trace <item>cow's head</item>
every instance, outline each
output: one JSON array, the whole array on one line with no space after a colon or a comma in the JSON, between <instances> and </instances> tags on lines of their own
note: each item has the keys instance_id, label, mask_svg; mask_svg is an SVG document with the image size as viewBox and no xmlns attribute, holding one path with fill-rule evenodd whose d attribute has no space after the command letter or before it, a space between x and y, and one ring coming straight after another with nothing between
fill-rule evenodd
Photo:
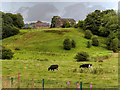
<instances>
[{"instance_id":1,"label":"cow's head","mask_svg":"<svg viewBox=\"0 0 120 90\"><path fill-rule=\"evenodd\" d=\"M49 72L50 68L50 66L48 69Z\"/></svg>"}]
</instances>

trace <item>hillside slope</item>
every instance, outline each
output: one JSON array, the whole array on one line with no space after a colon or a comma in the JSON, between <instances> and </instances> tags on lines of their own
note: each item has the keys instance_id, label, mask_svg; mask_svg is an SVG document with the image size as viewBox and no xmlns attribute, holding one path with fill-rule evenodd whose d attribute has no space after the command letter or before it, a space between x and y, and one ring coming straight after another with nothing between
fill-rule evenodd
<instances>
[{"instance_id":1,"label":"hillside slope","mask_svg":"<svg viewBox=\"0 0 120 90\"><path fill-rule=\"evenodd\" d=\"M55 29L51 29L31 30L21 30L21 33L17 35L7 38L3 40L3 44L4 46L13 50L15 54L13 59L18 60L26 60L24 59L31 60L42 59L59 60L74 60L74 57L78 52L83 51L87 51L91 58L101 56L107 55L111 53L111 51L110 51L105 48L105 44L102 42L105 42L105 38L99 37L100 42L100 46L99 47L95 47L93 46L90 48L86 48L87 46L87 41L89 40L84 38L84 34L82 30L81 29L67 28L64 29L60 28L53 28ZM76 48L69 51L64 50L63 47L63 42L65 38L68 38L72 40L75 40L76 44ZM15 50L16 48L21 50Z\"/></svg>"}]
</instances>

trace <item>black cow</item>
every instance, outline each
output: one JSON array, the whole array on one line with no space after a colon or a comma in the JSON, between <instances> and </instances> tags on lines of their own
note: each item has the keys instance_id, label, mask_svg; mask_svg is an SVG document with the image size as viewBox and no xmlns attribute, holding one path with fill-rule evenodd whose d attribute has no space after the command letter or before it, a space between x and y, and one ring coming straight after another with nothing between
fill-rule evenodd
<instances>
[{"instance_id":1,"label":"black cow","mask_svg":"<svg viewBox=\"0 0 120 90\"><path fill-rule=\"evenodd\" d=\"M51 70L55 71L53 70L56 69L58 70L58 65L52 65L48 68L48 71Z\"/></svg>"},{"instance_id":2,"label":"black cow","mask_svg":"<svg viewBox=\"0 0 120 90\"><path fill-rule=\"evenodd\" d=\"M80 69L81 67L84 68L88 68L89 66L89 68L93 65L91 64L82 64L84 65L80 65Z\"/></svg>"}]
</instances>

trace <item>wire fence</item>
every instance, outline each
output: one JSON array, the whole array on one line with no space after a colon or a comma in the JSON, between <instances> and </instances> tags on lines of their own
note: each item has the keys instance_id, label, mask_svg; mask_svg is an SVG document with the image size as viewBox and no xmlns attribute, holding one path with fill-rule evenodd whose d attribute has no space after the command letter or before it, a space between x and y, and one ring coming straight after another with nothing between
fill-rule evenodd
<instances>
[{"instance_id":1,"label":"wire fence","mask_svg":"<svg viewBox=\"0 0 120 90\"><path fill-rule=\"evenodd\" d=\"M93 86L93 89L96 84L92 83L88 83L77 81L76 82L72 81L59 81L55 80L41 79L33 79L35 78L27 79L20 79L20 75L18 72L18 78L14 78L9 76L10 77L4 78L2 78L2 88L19 88L17 87L22 88L45 88L43 87L47 88L45 87L49 88L53 87L57 88L55 87L64 88L69 88L73 87L78 88L82 88L84 86L88 86L86 87L92 88ZM98 85L101 86L103 85Z\"/></svg>"}]
</instances>

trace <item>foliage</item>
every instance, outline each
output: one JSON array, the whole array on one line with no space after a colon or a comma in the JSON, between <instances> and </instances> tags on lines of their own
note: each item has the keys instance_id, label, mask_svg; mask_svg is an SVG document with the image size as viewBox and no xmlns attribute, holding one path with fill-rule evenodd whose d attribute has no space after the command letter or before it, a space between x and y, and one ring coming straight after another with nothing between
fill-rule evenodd
<instances>
[{"instance_id":1,"label":"foliage","mask_svg":"<svg viewBox=\"0 0 120 90\"><path fill-rule=\"evenodd\" d=\"M67 22L65 27L68 28L70 27L70 25L69 21Z\"/></svg>"},{"instance_id":2,"label":"foliage","mask_svg":"<svg viewBox=\"0 0 120 90\"><path fill-rule=\"evenodd\" d=\"M74 24L74 28L77 28L79 26L76 24Z\"/></svg>"},{"instance_id":3,"label":"foliage","mask_svg":"<svg viewBox=\"0 0 120 90\"><path fill-rule=\"evenodd\" d=\"M87 43L87 48L90 48L91 46L91 42L89 40Z\"/></svg>"},{"instance_id":4,"label":"foliage","mask_svg":"<svg viewBox=\"0 0 120 90\"><path fill-rule=\"evenodd\" d=\"M9 49L5 49L5 47L3 47L2 50L2 59L11 59L12 58L14 53Z\"/></svg>"},{"instance_id":5,"label":"foliage","mask_svg":"<svg viewBox=\"0 0 120 90\"><path fill-rule=\"evenodd\" d=\"M17 28L21 28L20 29L24 26L23 18L20 13L16 14L8 13L3 13L2 11L2 22L3 20L2 25L2 37L3 39L17 34L19 33L19 29Z\"/></svg>"},{"instance_id":6,"label":"foliage","mask_svg":"<svg viewBox=\"0 0 120 90\"><path fill-rule=\"evenodd\" d=\"M65 28L67 24L65 21L64 21L62 25L62 28Z\"/></svg>"},{"instance_id":7,"label":"foliage","mask_svg":"<svg viewBox=\"0 0 120 90\"><path fill-rule=\"evenodd\" d=\"M74 27L74 24L76 24L72 21L71 20L70 26L73 27Z\"/></svg>"},{"instance_id":8,"label":"foliage","mask_svg":"<svg viewBox=\"0 0 120 90\"><path fill-rule=\"evenodd\" d=\"M79 28L80 27L83 28L83 22L85 21L79 20L77 24Z\"/></svg>"},{"instance_id":9,"label":"foliage","mask_svg":"<svg viewBox=\"0 0 120 90\"><path fill-rule=\"evenodd\" d=\"M117 52L118 50L118 38L116 38L112 40L112 48L113 52Z\"/></svg>"},{"instance_id":10,"label":"foliage","mask_svg":"<svg viewBox=\"0 0 120 90\"><path fill-rule=\"evenodd\" d=\"M97 37L95 35L92 39L92 45L95 46L99 46L99 42Z\"/></svg>"},{"instance_id":11,"label":"foliage","mask_svg":"<svg viewBox=\"0 0 120 90\"><path fill-rule=\"evenodd\" d=\"M100 32L98 32L100 24L101 26L101 21L100 12L101 14L100 10L96 10L90 14L88 14L86 19L84 21L84 30L88 30L87 29L92 31L93 34L98 34Z\"/></svg>"},{"instance_id":12,"label":"foliage","mask_svg":"<svg viewBox=\"0 0 120 90\"><path fill-rule=\"evenodd\" d=\"M82 51L76 55L75 58L76 59L78 60L76 61L88 61L89 54L88 56L87 52Z\"/></svg>"},{"instance_id":13,"label":"foliage","mask_svg":"<svg viewBox=\"0 0 120 90\"><path fill-rule=\"evenodd\" d=\"M118 31L119 27L118 22L118 17L115 11L113 10L106 10L101 12L100 10L95 10L95 11L87 15L87 17L84 21L83 26L84 30L88 29L92 31L93 34L101 36L106 37L112 32L110 31Z\"/></svg>"},{"instance_id":14,"label":"foliage","mask_svg":"<svg viewBox=\"0 0 120 90\"><path fill-rule=\"evenodd\" d=\"M73 39L71 42L72 48L75 48L76 47L76 43Z\"/></svg>"},{"instance_id":15,"label":"foliage","mask_svg":"<svg viewBox=\"0 0 120 90\"><path fill-rule=\"evenodd\" d=\"M86 30L85 33L85 38L90 39L91 39L92 35L92 32L90 30Z\"/></svg>"},{"instance_id":16,"label":"foliage","mask_svg":"<svg viewBox=\"0 0 120 90\"><path fill-rule=\"evenodd\" d=\"M3 38L3 39L17 34L19 33L19 29L14 26L13 27L9 25L4 26L3 24L2 38Z\"/></svg>"},{"instance_id":17,"label":"foliage","mask_svg":"<svg viewBox=\"0 0 120 90\"><path fill-rule=\"evenodd\" d=\"M51 21L51 28L55 28L56 26L55 27L56 23L56 18L61 18L58 16L53 16L52 20Z\"/></svg>"},{"instance_id":18,"label":"foliage","mask_svg":"<svg viewBox=\"0 0 120 90\"><path fill-rule=\"evenodd\" d=\"M114 47L114 51L118 49L115 47L119 47L119 40L118 39L117 33L111 32L107 39L106 46L107 44L107 49L109 50L113 50ZM113 44L117 44L118 46L117 46ZM116 40L116 41L115 42L115 40Z\"/></svg>"},{"instance_id":19,"label":"foliage","mask_svg":"<svg viewBox=\"0 0 120 90\"><path fill-rule=\"evenodd\" d=\"M63 46L65 50L70 50L71 48L71 43L70 39L66 38L63 43Z\"/></svg>"}]
</instances>

